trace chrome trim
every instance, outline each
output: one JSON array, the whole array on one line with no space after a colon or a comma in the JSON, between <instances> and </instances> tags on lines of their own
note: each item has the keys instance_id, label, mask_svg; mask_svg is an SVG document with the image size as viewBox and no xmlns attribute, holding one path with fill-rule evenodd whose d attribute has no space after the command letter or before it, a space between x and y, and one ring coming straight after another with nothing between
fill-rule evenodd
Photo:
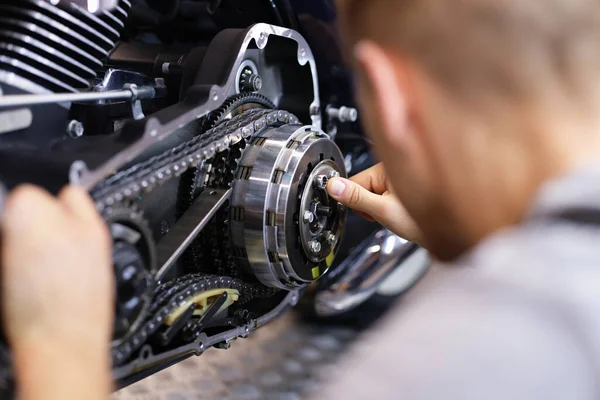
<instances>
[{"instance_id":1,"label":"chrome trim","mask_svg":"<svg viewBox=\"0 0 600 400\"><path fill-rule=\"evenodd\" d=\"M413 243L406 241L386 229L382 229L370 236L349 255L336 269L339 275L335 279L334 283L319 291L315 295L315 313L320 316L331 316L351 310L360 305L377 292L380 285L394 272L401 268L404 263L420 247Z\"/></svg>"}]
</instances>

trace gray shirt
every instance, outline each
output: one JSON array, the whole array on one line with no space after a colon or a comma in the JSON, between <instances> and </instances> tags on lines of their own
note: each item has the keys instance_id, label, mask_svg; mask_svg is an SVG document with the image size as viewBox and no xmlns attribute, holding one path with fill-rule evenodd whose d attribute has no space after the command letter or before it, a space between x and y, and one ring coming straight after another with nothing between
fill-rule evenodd
<instances>
[{"instance_id":1,"label":"gray shirt","mask_svg":"<svg viewBox=\"0 0 600 400\"><path fill-rule=\"evenodd\" d=\"M379 326L368 333L350 352L326 388L317 395L317 399L459 399L463 400L524 399L600 399L600 265L600 164L548 183L540 192L528 217L520 226L495 234L453 265L436 265L415 290L402 299ZM560 217L570 212L582 219Z\"/></svg>"}]
</instances>

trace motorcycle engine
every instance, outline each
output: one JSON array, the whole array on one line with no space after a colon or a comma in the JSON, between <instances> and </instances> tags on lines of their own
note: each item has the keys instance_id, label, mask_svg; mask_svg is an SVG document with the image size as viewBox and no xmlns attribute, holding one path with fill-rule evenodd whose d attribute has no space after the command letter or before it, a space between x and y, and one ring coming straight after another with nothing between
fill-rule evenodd
<instances>
[{"instance_id":1,"label":"motorcycle engine","mask_svg":"<svg viewBox=\"0 0 600 400\"><path fill-rule=\"evenodd\" d=\"M117 290L116 315L112 347L114 375L123 385L212 346L227 347L230 342L268 322L296 303L305 288L328 272L339 250L347 210L328 196L325 188L329 179L347 175L343 154L329 135L323 132L316 64L308 43L297 31L274 24L260 22L267 11L249 1L193 1L171 2L117 0L111 2L8 0L0 4L0 182L9 190L27 181L55 193L66 184L82 185L90 192L113 237L113 260Z\"/></svg>"}]
</instances>

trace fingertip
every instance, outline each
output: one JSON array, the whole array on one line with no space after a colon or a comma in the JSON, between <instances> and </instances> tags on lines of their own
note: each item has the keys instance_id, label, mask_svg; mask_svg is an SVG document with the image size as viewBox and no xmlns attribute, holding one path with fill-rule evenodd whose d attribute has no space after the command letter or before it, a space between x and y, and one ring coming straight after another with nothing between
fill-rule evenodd
<instances>
[{"instance_id":1,"label":"fingertip","mask_svg":"<svg viewBox=\"0 0 600 400\"><path fill-rule=\"evenodd\" d=\"M36 186L29 184L22 184L11 191L6 198L3 211L1 222L6 229L14 229L27 230L31 224L54 214L59 208L54 198L48 192Z\"/></svg>"},{"instance_id":2,"label":"fingertip","mask_svg":"<svg viewBox=\"0 0 600 400\"><path fill-rule=\"evenodd\" d=\"M88 192L78 186L68 185L61 190L58 197L61 202L71 213L83 215L91 215L93 210L95 213L95 206Z\"/></svg>"},{"instance_id":3,"label":"fingertip","mask_svg":"<svg viewBox=\"0 0 600 400\"><path fill-rule=\"evenodd\" d=\"M355 45L353 49L353 54L356 60L360 62L364 61L364 60L369 58L370 55L373 48L372 42L368 40L363 39L363 40L358 41Z\"/></svg>"},{"instance_id":4,"label":"fingertip","mask_svg":"<svg viewBox=\"0 0 600 400\"><path fill-rule=\"evenodd\" d=\"M18 213L21 211L35 211L40 208L35 206L42 206L48 203L46 202L52 199L49 193L48 193L42 189L30 184L22 184L9 193L6 199L5 206L5 211L9 213Z\"/></svg>"},{"instance_id":5,"label":"fingertip","mask_svg":"<svg viewBox=\"0 0 600 400\"><path fill-rule=\"evenodd\" d=\"M327 185L327 190L330 196L337 200L341 198L346 190L347 184L343 178L332 178Z\"/></svg>"}]
</instances>

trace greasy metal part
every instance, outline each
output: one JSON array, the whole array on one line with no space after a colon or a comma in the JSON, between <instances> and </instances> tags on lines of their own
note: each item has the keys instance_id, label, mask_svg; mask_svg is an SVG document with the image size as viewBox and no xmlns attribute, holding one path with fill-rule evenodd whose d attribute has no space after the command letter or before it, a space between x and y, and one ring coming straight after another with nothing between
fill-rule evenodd
<instances>
[{"instance_id":1,"label":"greasy metal part","mask_svg":"<svg viewBox=\"0 0 600 400\"><path fill-rule=\"evenodd\" d=\"M311 201L317 198L326 205L330 205L325 189L314 189L312 183L314 176L308 176L313 169L322 174L335 170L344 175L343 155L326 134L311 127L296 125L285 125L279 128L271 128L259 134L240 160L237 177L233 184L232 213L230 220L232 240L240 265L249 270L264 284L271 287L288 289L303 286L317 279L327 271L333 260L338 245L331 246L319 236L325 228L338 237L342 235L346 212L340 209L333 218L314 218L316 210L310 210L307 204L303 207L300 202L308 192ZM315 232L310 238L317 241L310 245L299 238L299 225L306 226L304 220L310 220L312 215Z\"/></svg>"},{"instance_id":2,"label":"greasy metal part","mask_svg":"<svg viewBox=\"0 0 600 400\"><path fill-rule=\"evenodd\" d=\"M381 284L393 273L402 267L404 262L420 247L399 237L386 229L382 229L368 238L342 262L338 270L343 271L333 284L322 290L318 291L315 296L315 312L321 316L330 316L343 313L352 309L364 302L376 292ZM416 273L415 280L425 271L419 269Z\"/></svg>"},{"instance_id":3,"label":"greasy metal part","mask_svg":"<svg viewBox=\"0 0 600 400\"><path fill-rule=\"evenodd\" d=\"M157 246L158 260L158 264L160 268L157 274L157 279L159 283L171 267L190 245L223 204L231 197L231 189L227 190L219 189L208 189L203 191L192 205L166 235L160 240Z\"/></svg>"},{"instance_id":4,"label":"greasy metal part","mask_svg":"<svg viewBox=\"0 0 600 400\"><path fill-rule=\"evenodd\" d=\"M64 3L73 4L85 8L89 13L94 13L113 10L118 6L119 0L45 0L53 5L57 5L60 3Z\"/></svg>"},{"instance_id":5,"label":"greasy metal part","mask_svg":"<svg viewBox=\"0 0 600 400\"><path fill-rule=\"evenodd\" d=\"M163 140L177 130L178 128L205 116L211 111L218 108L226 98L236 93L236 85L238 81L236 74L231 74L223 86L211 85L209 95L205 103L184 112L177 117L166 122L162 122L152 116L145 120L142 138L123 151L117 154L93 171L85 171L81 178L80 184L89 191L105 179L131 161L141 153L156 143ZM253 42L259 50L265 49L271 35L277 36L293 40L298 43L297 59L298 63L303 66L308 64L311 70L314 99L309 108L312 109L320 109L319 89L316 64L310 48L305 39L298 32L285 28L262 23L251 26L246 32L246 35L236 57L232 70L237 71L245 58L246 52ZM317 129L321 129L321 116L317 113L311 113L312 125Z\"/></svg>"}]
</instances>

